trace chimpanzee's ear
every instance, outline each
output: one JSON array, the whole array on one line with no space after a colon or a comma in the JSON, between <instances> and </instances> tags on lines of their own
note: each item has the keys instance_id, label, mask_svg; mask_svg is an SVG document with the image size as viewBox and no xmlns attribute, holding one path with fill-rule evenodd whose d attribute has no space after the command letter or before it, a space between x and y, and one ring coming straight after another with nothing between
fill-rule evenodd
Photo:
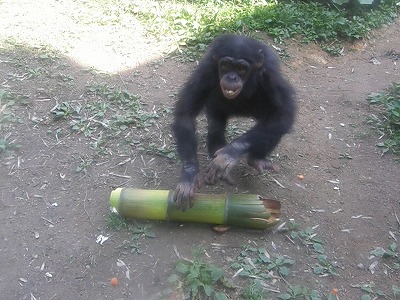
<instances>
[{"instance_id":1,"label":"chimpanzee's ear","mask_svg":"<svg viewBox=\"0 0 400 300\"><path fill-rule=\"evenodd\" d=\"M257 59L255 65L256 68L260 68L263 65L264 61L264 57L262 49L259 49L257 52Z\"/></svg>"}]
</instances>

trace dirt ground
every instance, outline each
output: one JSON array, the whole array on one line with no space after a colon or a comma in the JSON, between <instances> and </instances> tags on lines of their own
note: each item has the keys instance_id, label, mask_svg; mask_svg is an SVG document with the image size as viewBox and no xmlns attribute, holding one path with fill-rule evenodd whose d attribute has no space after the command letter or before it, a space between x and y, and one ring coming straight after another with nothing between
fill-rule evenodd
<instances>
[{"instance_id":1,"label":"dirt ground","mask_svg":"<svg viewBox=\"0 0 400 300\"><path fill-rule=\"evenodd\" d=\"M205 187L200 191L208 193L234 192L259 194L280 200L282 205L282 222L293 219L303 228L312 227L324 242L325 255L337 266L338 276L317 276L312 271L316 256L308 248L297 242L293 243L282 232L250 230L235 228L218 235L206 224L137 221L142 226L150 226L156 237L140 239L141 254L134 253L130 244L132 233L108 227L109 209L108 201L110 193L115 187L133 187L151 189L175 189L180 171L180 162L142 149L141 141L153 141L156 146L165 149L171 146L171 112L177 91L194 68L196 63L182 63L173 58L162 57L114 75L95 72L65 57L45 49L28 49L19 45L0 48L0 90L27 96L23 104L1 104L0 109L11 112L16 119L1 126L2 137L20 146L0 158L0 236L0 287L2 299L149 299L168 286L167 280L178 254L190 258L195 247L202 245L207 251L206 260L224 268L229 278L236 272L228 267L244 244L264 247L273 255L284 255L297 261L286 279L268 282L277 290L286 291L288 284L306 286L327 295L333 288L338 288L338 299L360 299L364 293L357 285L374 283L376 287L386 293L388 299L394 299L392 286L400 283L399 271L369 253L376 247L385 247L400 239L398 223L395 212L400 217L400 167L391 155L383 155L377 146L380 137L368 123L368 117L373 111L365 99L369 93L383 90L392 82L400 82L400 20L393 24L371 34L370 38L346 47L342 57L331 57L314 45L303 45L293 42L284 49L289 56L283 60L282 70L296 88L299 111L295 127L274 152L273 160L280 169L278 173L255 176L242 165L235 170L236 186ZM158 117L150 128L129 128L105 147L104 153L95 152L91 146L98 136L69 130L70 119L54 119L54 107L61 102L94 104L99 100L86 90L93 81L119 87L139 96L145 110L157 112ZM208 159L200 148L202 169L206 167ZM100 234L109 238L102 244L95 242ZM119 278L119 285L114 287L109 283L112 277ZM236 276L233 281L240 286L243 282ZM302 182L297 178L300 174L305 176ZM126 267L117 264L120 259ZM128 267L130 278L125 275ZM278 294L271 293L271 300Z\"/></svg>"}]
</instances>

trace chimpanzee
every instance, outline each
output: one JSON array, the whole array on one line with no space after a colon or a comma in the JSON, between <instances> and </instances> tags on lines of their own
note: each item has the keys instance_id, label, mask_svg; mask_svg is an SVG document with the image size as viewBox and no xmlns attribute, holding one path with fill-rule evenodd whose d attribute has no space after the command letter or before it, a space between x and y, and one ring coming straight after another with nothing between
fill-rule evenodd
<instances>
[{"instance_id":1,"label":"chimpanzee","mask_svg":"<svg viewBox=\"0 0 400 300\"><path fill-rule=\"evenodd\" d=\"M280 141L282 136L288 132L293 124L296 110L294 98L294 92L291 86L281 75L278 60L273 51L264 44L254 39L244 36L228 34L216 38L194 72L181 91L174 112L174 120L172 127L177 146L177 151L183 166L180 179L174 194L174 200L177 207L184 211L189 207L193 207L193 194L200 181L199 174L199 166L197 158L197 144L195 119L204 107L206 113L208 124L207 144L209 155L213 158L208 167L205 177L206 184L214 184L221 180L231 183L230 171L238 163L240 158L246 156L248 165L252 167L260 173L272 167L272 163L266 158ZM228 119L232 116L245 116L255 119L256 123L251 129L227 144L224 134Z\"/></svg>"}]
</instances>

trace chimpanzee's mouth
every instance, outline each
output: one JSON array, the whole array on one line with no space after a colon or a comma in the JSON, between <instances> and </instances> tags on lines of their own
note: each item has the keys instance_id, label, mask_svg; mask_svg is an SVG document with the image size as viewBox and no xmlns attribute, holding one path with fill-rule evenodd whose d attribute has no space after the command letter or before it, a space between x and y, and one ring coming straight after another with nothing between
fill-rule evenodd
<instances>
[{"instance_id":1,"label":"chimpanzee's mouth","mask_svg":"<svg viewBox=\"0 0 400 300\"><path fill-rule=\"evenodd\" d=\"M222 89L224 96L229 99L233 99L238 96L241 90L241 88L239 88L235 90L223 89Z\"/></svg>"}]
</instances>

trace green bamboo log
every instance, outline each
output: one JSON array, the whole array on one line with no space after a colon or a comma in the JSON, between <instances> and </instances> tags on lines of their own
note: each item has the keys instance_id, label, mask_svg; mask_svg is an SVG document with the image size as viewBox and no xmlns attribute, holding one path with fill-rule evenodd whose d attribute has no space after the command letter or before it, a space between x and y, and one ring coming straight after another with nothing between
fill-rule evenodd
<instances>
[{"instance_id":1,"label":"green bamboo log","mask_svg":"<svg viewBox=\"0 0 400 300\"><path fill-rule=\"evenodd\" d=\"M279 201L264 198L260 196L252 194L229 194L223 195L201 194L195 194L193 207L184 212L176 208L174 204L173 197L174 192L166 190L148 190L129 188L117 188L111 192L110 199L110 205L115 208L122 217L133 218L172 221L199 222L221 225L228 225L258 229L264 229L272 227L279 222L280 210L281 205Z\"/></svg>"}]
</instances>

